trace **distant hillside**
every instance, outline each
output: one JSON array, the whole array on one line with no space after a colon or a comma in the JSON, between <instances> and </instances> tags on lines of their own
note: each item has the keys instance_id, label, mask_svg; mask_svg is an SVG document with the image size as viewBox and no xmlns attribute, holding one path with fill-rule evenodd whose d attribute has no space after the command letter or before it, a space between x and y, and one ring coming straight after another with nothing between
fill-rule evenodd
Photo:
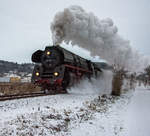
<instances>
[{"instance_id":1,"label":"distant hillside","mask_svg":"<svg viewBox=\"0 0 150 136\"><path fill-rule=\"evenodd\" d=\"M32 73L33 68L34 64L30 63L26 63L20 64L12 62L11 62L0 60L0 75L3 75L5 73L10 73L8 72L12 71L16 73L24 72L28 73Z\"/></svg>"}]
</instances>

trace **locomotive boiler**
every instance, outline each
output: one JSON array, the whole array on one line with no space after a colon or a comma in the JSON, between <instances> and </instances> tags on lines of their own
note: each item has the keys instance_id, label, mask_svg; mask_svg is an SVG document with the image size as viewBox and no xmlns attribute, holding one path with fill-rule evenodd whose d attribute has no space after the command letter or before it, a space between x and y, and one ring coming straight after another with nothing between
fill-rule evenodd
<instances>
[{"instance_id":1,"label":"locomotive boiler","mask_svg":"<svg viewBox=\"0 0 150 136\"><path fill-rule=\"evenodd\" d=\"M32 54L32 60L35 64L34 69L32 75L32 82L37 85L41 87L46 93L50 93L54 94L59 93L67 93L66 89L70 86L72 86L78 82L83 78L86 77L90 79L92 76L96 78L97 77L102 73L102 69L110 69L110 66L103 62L92 62L89 60L83 58L65 49L58 45L56 46L48 46L43 50L38 50Z\"/></svg>"}]
</instances>

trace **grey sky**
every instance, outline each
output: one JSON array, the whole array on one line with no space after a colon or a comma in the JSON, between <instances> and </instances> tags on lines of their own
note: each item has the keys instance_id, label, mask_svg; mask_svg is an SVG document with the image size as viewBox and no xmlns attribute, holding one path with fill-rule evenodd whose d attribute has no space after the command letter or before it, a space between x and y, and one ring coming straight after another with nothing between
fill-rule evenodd
<instances>
[{"instance_id":1,"label":"grey sky","mask_svg":"<svg viewBox=\"0 0 150 136\"><path fill-rule=\"evenodd\" d=\"M116 26L118 27L119 33L122 37L131 41L131 46L139 50L142 54L150 55L150 44L149 46L150 40L149 36L150 34L150 15L149 17L150 9L150 0L125 0L127 1L121 0L62 0L64 1L58 0L53 1L51 0L0 0L0 59L5 60L13 61L21 63L22 62L30 62L31 53L38 49L44 49L45 46L52 42L51 37L50 27L50 23L53 19L56 12L61 11L66 7L73 5L79 5L89 12L92 12L101 19L109 17L112 18Z\"/></svg>"}]
</instances>

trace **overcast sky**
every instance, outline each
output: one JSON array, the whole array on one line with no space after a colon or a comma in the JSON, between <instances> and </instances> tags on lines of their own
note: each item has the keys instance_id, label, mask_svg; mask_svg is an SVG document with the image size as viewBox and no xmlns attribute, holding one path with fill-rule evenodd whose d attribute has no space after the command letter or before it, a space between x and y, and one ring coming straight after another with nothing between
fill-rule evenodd
<instances>
[{"instance_id":1,"label":"overcast sky","mask_svg":"<svg viewBox=\"0 0 150 136\"><path fill-rule=\"evenodd\" d=\"M33 52L38 49L44 49L45 46L52 43L50 27L50 23L51 23L56 12L61 11L66 7L73 5L78 5L83 7L87 12L92 12L101 19L106 18L113 18L114 24L118 27L118 31L120 35L126 39L130 40L131 46L139 50L143 54L150 55L150 14L149 16L150 10L150 0L54 0L56 1L48 0L0 0L0 60L5 60L17 62L21 63L24 62L31 62L30 59Z\"/></svg>"}]
</instances>

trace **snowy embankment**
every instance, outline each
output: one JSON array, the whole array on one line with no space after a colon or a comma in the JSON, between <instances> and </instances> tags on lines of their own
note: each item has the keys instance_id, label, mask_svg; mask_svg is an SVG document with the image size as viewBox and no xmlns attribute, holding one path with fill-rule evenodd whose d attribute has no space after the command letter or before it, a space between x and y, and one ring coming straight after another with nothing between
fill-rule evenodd
<instances>
[{"instance_id":1,"label":"snowy embankment","mask_svg":"<svg viewBox=\"0 0 150 136\"><path fill-rule=\"evenodd\" d=\"M145 88L143 87L141 88L137 88L135 92L134 92L130 103L127 105L126 110L124 114L124 118L126 130L127 135L125 136L149 136L150 134L150 86L149 88Z\"/></svg>"},{"instance_id":2,"label":"snowy embankment","mask_svg":"<svg viewBox=\"0 0 150 136\"><path fill-rule=\"evenodd\" d=\"M149 110L148 108L150 103L150 92L139 88L134 92L121 97L114 97L107 95L100 96L100 92L96 91L95 89L88 85L86 88L78 88L71 89L69 94L57 95L48 96L35 98L31 98L25 99L0 102L0 135L17 135L21 136L25 135L28 136L33 135L42 136L46 135L57 136L67 136L65 135L74 136L98 136L96 135L105 136L149 136L148 134L150 133L148 127L150 123ZM93 90L95 91L88 91Z\"/></svg>"}]
</instances>

